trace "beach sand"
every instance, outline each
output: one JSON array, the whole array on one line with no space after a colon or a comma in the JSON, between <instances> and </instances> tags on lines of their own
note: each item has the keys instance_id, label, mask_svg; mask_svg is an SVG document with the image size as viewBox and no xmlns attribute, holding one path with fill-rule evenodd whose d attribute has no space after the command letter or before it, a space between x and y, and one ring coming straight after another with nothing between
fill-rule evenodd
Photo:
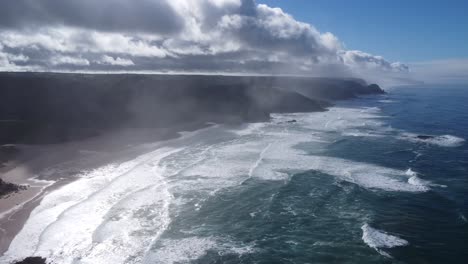
<instances>
[{"instance_id":1,"label":"beach sand","mask_svg":"<svg viewBox=\"0 0 468 264\"><path fill-rule=\"evenodd\" d=\"M143 129L128 129L79 141L52 145L36 145L32 146L22 145L15 146L19 151L14 159L4 164L0 171L0 178L7 182L28 187L24 190L9 194L0 199L0 255L4 253L15 236L22 228L32 211L46 194L71 182L85 172L115 162L121 163L134 158L137 156L155 149L166 140L178 137L177 131L192 131L208 125L188 124L173 128Z\"/></svg>"}]
</instances>

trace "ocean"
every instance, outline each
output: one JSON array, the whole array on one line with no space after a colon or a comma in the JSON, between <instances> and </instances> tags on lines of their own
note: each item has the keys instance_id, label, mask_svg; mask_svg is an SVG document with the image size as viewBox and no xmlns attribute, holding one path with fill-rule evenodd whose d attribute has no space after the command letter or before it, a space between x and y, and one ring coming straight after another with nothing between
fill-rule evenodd
<instances>
[{"instance_id":1,"label":"ocean","mask_svg":"<svg viewBox=\"0 0 468 264\"><path fill-rule=\"evenodd\" d=\"M22 230L15 238L0 262L32 256L42 256L56 263L468 263L468 143L468 86L392 87L386 95L370 96L339 102L327 112L284 114L273 114L271 122L247 124L242 126L215 125L193 132L184 132L176 139L143 145L147 153L124 163L115 163L80 174L79 179L48 194L34 210Z\"/></svg>"}]
</instances>

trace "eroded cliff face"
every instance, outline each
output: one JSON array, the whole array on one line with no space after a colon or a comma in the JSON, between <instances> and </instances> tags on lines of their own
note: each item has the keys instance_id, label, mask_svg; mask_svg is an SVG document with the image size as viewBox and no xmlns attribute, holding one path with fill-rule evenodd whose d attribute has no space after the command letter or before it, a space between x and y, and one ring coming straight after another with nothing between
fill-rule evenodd
<instances>
[{"instance_id":1,"label":"eroded cliff face","mask_svg":"<svg viewBox=\"0 0 468 264\"><path fill-rule=\"evenodd\" d=\"M212 122L223 123L267 121L272 112L300 112L323 111L331 104L327 101L351 98L361 94L384 93L377 85L367 85L364 81L356 79L345 80L320 78L208 76L172 75L99 75L77 74L27 73L1 73L0 78L0 143L57 143L96 135L109 130L122 128L169 127L186 123L197 123Z\"/></svg>"}]
</instances>

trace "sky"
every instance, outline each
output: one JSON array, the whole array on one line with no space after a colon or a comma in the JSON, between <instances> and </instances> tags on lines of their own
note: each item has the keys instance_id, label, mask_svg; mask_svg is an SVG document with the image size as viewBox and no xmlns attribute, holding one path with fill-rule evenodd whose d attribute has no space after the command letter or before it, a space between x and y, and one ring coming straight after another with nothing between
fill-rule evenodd
<instances>
[{"instance_id":1,"label":"sky","mask_svg":"<svg viewBox=\"0 0 468 264\"><path fill-rule=\"evenodd\" d=\"M380 83L463 82L468 79L467 37L466 32L467 19L464 14L467 6L463 1L442 1L433 4L426 1L381 1L359 0L353 1L317 0L108 0L58 1L54 0L17 0L2 2L0 10L0 71L93 72L193 73L213 74L288 75L339 77L357 77Z\"/></svg>"},{"instance_id":2,"label":"sky","mask_svg":"<svg viewBox=\"0 0 468 264\"><path fill-rule=\"evenodd\" d=\"M390 1L380 0L360 0L354 1L332 0L259 0L258 3L281 7L284 11L293 15L295 19L313 24L322 31L333 32L343 41L348 49L357 49L382 56L389 60L402 61L406 63L423 61L468 58L468 1L464 0L394 0Z\"/></svg>"}]
</instances>

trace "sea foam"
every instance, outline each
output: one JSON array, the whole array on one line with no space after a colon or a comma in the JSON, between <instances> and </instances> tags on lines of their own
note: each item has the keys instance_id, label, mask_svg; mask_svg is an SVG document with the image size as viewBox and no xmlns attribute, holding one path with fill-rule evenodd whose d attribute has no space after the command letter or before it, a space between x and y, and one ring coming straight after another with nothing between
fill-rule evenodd
<instances>
[{"instance_id":1,"label":"sea foam","mask_svg":"<svg viewBox=\"0 0 468 264\"><path fill-rule=\"evenodd\" d=\"M404 132L398 137L401 139L419 143L425 143L442 147L458 147L464 144L465 140L465 139L455 136L451 135L429 136L428 137L430 138L427 138L423 139L417 136L421 136L420 135L412 133L408 133Z\"/></svg>"},{"instance_id":2,"label":"sea foam","mask_svg":"<svg viewBox=\"0 0 468 264\"><path fill-rule=\"evenodd\" d=\"M169 264L176 263L188 263L193 260L199 259L205 255L211 250L216 252L219 255L234 254L238 256L255 252L254 245L238 245L235 243L230 241L226 241L226 239L211 237L186 237L188 238L176 239L165 239L161 241L157 248L154 249L151 254L147 256L144 263L165 263Z\"/></svg>"},{"instance_id":3,"label":"sea foam","mask_svg":"<svg viewBox=\"0 0 468 264\"><path fill-rule=\"evenodd\" d=\"M362 236L362 240L370 247L376 250L381 254L387 257L391 257L389 254L381 250L383 248L392 248L396 247L405 246L409 244L409 242L403 239L396 236L391 235L381 230L376 229L371 227L370 225L366 223L361 228L363 233Z\"/></svg>"},{"instance_id":4,"label":"sea foam","mask_svg":"<svg viewBox=\"0 0 468 264\"><path fill-rule=\"evenodd\" d=\"M435 184L430 181L421 179L422 178L418 177L418 173L414 171L410 168L404 173L409 177L408 179L408 183L415 186L419 186L429 188L430 186L437 187L442 187L444 188L448 186L437 184Z\"/></svg>"},{"instance_id":5,"label":"sea foam","mask_svg":"<svg viewBox=\"0 0 468 264\"><path fill-rule=\"evenodd\" d=\"M160 185L162 181L158 181L158 170L147 165L153 160L158 160L176 150L161 148L154 152L141 156L134 160L118 165L108 165L84 174L81 178L45 196L40 205L34 209L23 229L15 238L1 260L18 259L33 255L43 256L58 263L70 263L78 259L98 262L109 257L105 252L114 251L125 244L125 250L118 250L117 254L112 254L113 259L119 262L124 261L137 250L141 250L145 246L135 242L142 241L141 236L137 236L137 240L132 241L132 234L143 231L146 225L141 217L137 222L135 218L135 206L139 210L146 208L158 208L157 217L153 215L151 224L153 229L163 229L167 220L165 214L164 205L168 198L163 186L156 192L147 189L153 194L140 197L143 191L150 186ZM125 201L132 197L132 203L125 205ZM149 243L154 236L152 232L147 239ZM157 218L160 223L155 224ZM119 225L126 228L120 229ZM122 239L117 238L122 235Z\"/></svg>"},{"instance_id":6,"label":"sea foam","mask_svg":"<svg viewBox=\"0 0 468 264\"><path fill-rule=\"evenodd\" d=\"M221 252L234 252L223 247L222 240L196 237L161 241L160 237L180 210L199 210L207 199L218 192L234 186L241 186L247 180L253 178L271 181L285 181L296 172L316 170L342 181L350 182L367 189L383 191L423 192L429 189L428 185L418 184L405 171L367 163L326 156L312 155L298 146L306 142L313 149L324 149L343 134L354 132L364 133L372 130L385 135L385 124L380 120L378 108L351 108L337 107L323 113L272 115L277 122L245 125L237 131L231 127L215 126L187 134L168 145L121 164L111 164L84 174L77 180L45 196L41 203L31 214L23 229L15 238L6 254L0 261L11 261L34 255L42 256L59 263L152 263L156 260L171 262L184 262L201 257L209 250L214 248ZM372 245L377 245L380 240L375 238L379 233L368 227L366 237ZM291 119L298 120L294 125L284 122ZM233 246L240 252L251 249ZM380 238L393 238L384 234Z\"/></svg>"},{"instance_id":7,"label":"sea foam","mask_svg":"<svg viewBox=\"0 0 468 264\"><path fill-rule=\"evenodd\" d=\"M255 163L255 168L248 173L253 177L257 177L267 180L286 180L291 173L313 170L319 171L336 177L340 180L351 182L365 188L393 191L422 192L430 189L426 186L420 185L415 185L408 183L408 178L404 171L361 162L352 161L346 159L315 155L311 155L297 147L300 144L305 142L315 144L318 146L326 144L322 137L327 137L326 130L321 134L313 133L317 129L306 131L302 130L300 131L289 129L287 125L264 126L261 136L256 136L256 142L265 146L269 146L265 149L256 149L259 156ZM333 131L330 124L326 125L330 121L324 122L321 117L317 117L317 120L307 115L299 114L293 114L295 118L304 124L304 127L310 127L314 124L321 129L326 128L327 131ZM346 127L355 129L355 125L350 123L348 124L340 123L336 130L342 130ZM375 109L365 109L363 119L369 119L368 111L374 112ZM332 116L336 117L344 115L345 109ZM280 116L276 116L277 119L281 118L286 119L292 117L289 114L288 117ZM357 121L359 120L359 115L352 117ZM354 111L355 114L361 111ZM236 155L242 155L237 152Z\"/></svg>"}]
</instances>

